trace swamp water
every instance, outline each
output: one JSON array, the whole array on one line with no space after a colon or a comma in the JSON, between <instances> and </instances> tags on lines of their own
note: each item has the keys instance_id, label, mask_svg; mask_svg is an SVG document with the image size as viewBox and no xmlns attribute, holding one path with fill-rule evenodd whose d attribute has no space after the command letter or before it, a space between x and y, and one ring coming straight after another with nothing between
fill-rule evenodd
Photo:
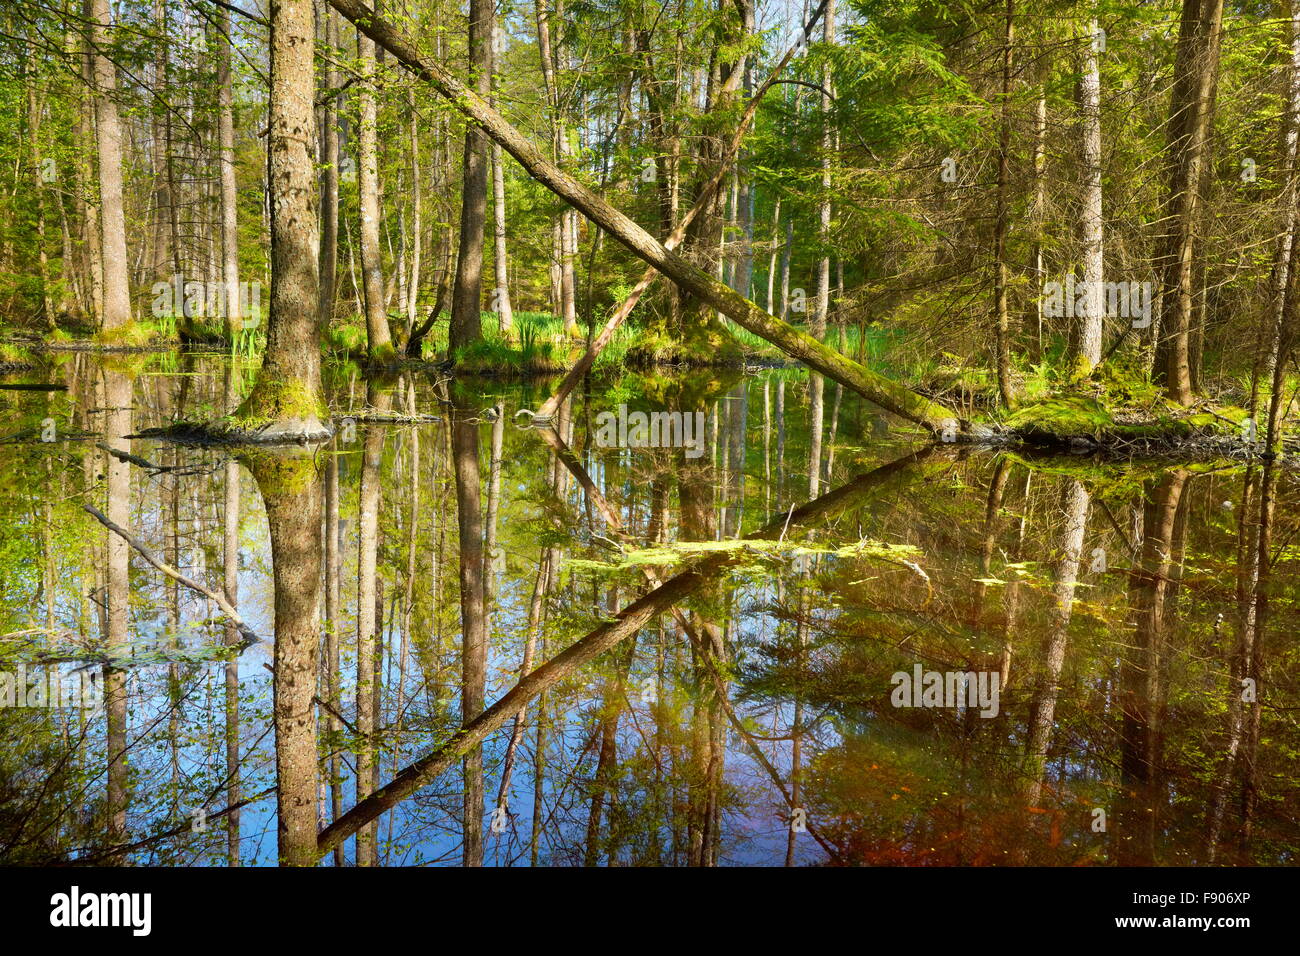
<instances>
[{"instance_id":1,"label":"swamp water","mask_svg":"<svg viewBox=\"0 0 1300 956\"><path fill-rule=\"evenodd\" d=\"M632 375L575 392L552 432L515 426L515 411L540 406L545 387L439 381L431 371L368 384L352 367L326 366L327 397L340 428L333 442L293 457L125 437L178 419L205 420L235 407L254 373L218 354L62 355L0 382L64 388L0 388L0 791L0 862L37 864L74 860L170 865L275 864L278 826L307 843L343 810L451 740L458 727L512 691L525 667L535 678L474 745L423 763L430 775L361 830L362 854L382 865L1293 864L1300 839L1297 643L1300 488L1295 471L1249 463L1114 462L935 446L853 395L798 371ZM704 415L701 453L672 438L634 449L609 440L609 417L667 409ZM228 594L257 643L249 643L212 598L171 579L82 507L88 504L132 535L138 545L214 595ZM99 691L51 707L51 676ZM610 622L631 605L630 634L610 643ZM276 745L275 707L298 720ZM349 830L341 859L356 862L358 836ZM322 621L320 646L311 647L312 614ZM277 640L285 679L272 684Z\"/></svg>"}]
</instances>

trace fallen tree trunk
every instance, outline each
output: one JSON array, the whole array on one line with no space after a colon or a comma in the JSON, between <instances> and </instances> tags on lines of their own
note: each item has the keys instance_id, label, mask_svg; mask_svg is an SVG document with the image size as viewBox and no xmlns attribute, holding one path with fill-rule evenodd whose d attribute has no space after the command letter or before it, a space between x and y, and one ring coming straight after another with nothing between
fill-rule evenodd
<instances>
[{"instance_id":1,"label":"fallen tree trunk","mask_svg":"<svg viewBox=\"0 0 1300 956\"><path fill-rule=\"evenodd\" d=\"M358 0L328 0L337 11L409 69L426 81L474 124L510 153L534 179L571 204L630 250L690 294L707 303L749 331L885 409L952 440L960 436L987 438L989 431L960 420L954 412L854 362L804 332L765 312L752 302L666 247L630 218L556 166L482 98L467 87L438 62L423 56L390 25Z\"/></svg>"}]
</instances>

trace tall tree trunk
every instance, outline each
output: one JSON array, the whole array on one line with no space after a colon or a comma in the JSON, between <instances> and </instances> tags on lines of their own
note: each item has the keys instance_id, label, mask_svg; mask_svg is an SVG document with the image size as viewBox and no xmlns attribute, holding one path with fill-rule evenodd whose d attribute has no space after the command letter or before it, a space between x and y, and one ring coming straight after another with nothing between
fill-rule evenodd
<instances>
[{"instance_id":1,"label":"tall tree trunk","mask_svg":"<svg viewBox=\"0 0 1300 956\"><path fill-rule=\"evenodd\" d=\"M1100 360L1105 306L1103 242L1101 144L1100 82L1097 44L1098 24L1095 17L1089 21L1089 33L1082 37L1083 62L1078 93L1080 144L1080 159L1083 170L1083 187L1080 208L1080 223L1086 308L1080 319L1079 328L1072 338L1072 353L1075 373L1087 375Z\"/></svg>"},{"instance_id":2,"label":"tall tree trunk","mask_svg":"<svg viewBox=\"0 0 1300 956\"><path fill-rule=\"evenodd\" d=\"M467 127L465 137L459 255L453 292L449 334L449 355L454 358L456 351L482 339L481 318L482 269L488 182L488 138L472 123ZM470 0L468 51L472 87L480 97L487 98L491 94L492 46L495 12L492 0Z\"/></svg>"},{"instance_id":3,"label":"tall tree trunk","mask_svg":"<svg viewBox=\"0 0 1300 956\"><path fill-rule=\"evenodd\" d=\"M493 306L498 316L498 330L502 337L507 339L513 336L513 311L510 297L506 237L506 210L503 157L500 145L494 142L491 146L492 180L494 223L494 258L496 287L493 294ZM493 92L496 85L497 63L499 59L501 30L493 23ZM495 107L495 91L489 101Z\"/></svg>"},{"instance_id":4,"label":"tall tree trunk","mask_svg":"<svg viewBox=\"0 0 1300 956\"><path fill-rule=\"evenodd\" d=\"M1011 379L1010 339L1011 335L1008 300L1009 268L1007 260L1006 241L1010 215L1009 206L1010 176L1012 71L1014 43L1014 0L1006 0L1003 41L1001 97L1001 114L998 157L998 169L994 243L995 249L994 311L997 373L1000 400L1005 407L1013 406L1015 399Z\"/></svg>"},{"instance_id":5,"label":"tall tree trunk","mask_svg":"<svg viewBox=\"0 0 1300 956\"><path fill-rule=\"evenodd\" d=\"M418 115L415 106L414 90L409 90L407 104L409 112L409 128L411 164L411 190L412 215L411 232L410 275L407 285L407 296L405 311L408 330L415 330L421 279L422 238L421 168L419 150Z\"/></svg>"},{"instance_id":6,"label":"tall tree trunk","mask_svg":"<svg viewBox=\"0 0 1300 956\"><path fill-rule=\"evenodd\" d=\"M382 253L379 236L380 220L379 181L378 164L379 160L377 114L374 79L376 70L374 41L358 31L358 51L361 81L358 96L360 112L358 147L358 184L360 208L360 251L369 359L375 362L387 363L395 360L388 320L383 286Z\"/></svg>"},{"instance_id":7,"label":"tall tree trunk","mask_svg":"<svg viewBox=\"0 0 1300 956\"><path fill-rule=\"evenodd\" d=\"M815 309L809 328L810 333L819 340L825 337L830 291L831 259L830 255L832 210L830 196L834 138L833 122L831 116L833 105L833 72L829 63L823 68L821 104L822 123L821 138L821 195L818 208L819 226L818 240L822 248L822 257L818 260L816 302ZM829 0L823 20L823 41L830 46L835 43L835 24L836 0ZM820 427L820 414L815 424Z\"/></svg>"},{"instance_id":8,"label":"tall tree trunk","mask_svg":"<svg viewBox=\"0 0 1300 956\"><path fill-rule=\"evenodd\" d=\"M112 27L108 0L87 0L87 14L90 21L90 51L95 101L100 207L101 246L103 262L103 300L99 326L105 332L127 325L131 320L129 265L126 243L126 224L123 191L122 150L122 134L116 99L116 68L105 52L110 47Z\"/></svg>"},{"instance_id":9,"label":"tall tree trunk","mask_svg":"<svg viewBox=\"0 0 1300 956\"><path fill-rule=\"evenodd\" d=\"M1300 140L1300 2L1292 1L1290 19L1292 59L1289 72L1289 107L1282 159L1283 190L1281 196L1283 219L1275 250L1272 277L1272 301L1261 371L1256 382L1252 383L1251 416L1258 418L1260 409L1259 394L1260 382L1267 389L1265 438L1267 455L1277 454L1283 408L1283 388L1287 358L1294 343L1297 313L1300 309L1300 285L1295 274L1296 254L1294 241L1300 185L1300 171L1297 167L1297 151Z\"/></svg>"},{"instance_id":10,"label":"tall tree trunk","mask_svg":"<svg viewBox=\"0 0 1300 956\"><path fill-rule=\"evenodd\" d=\"M219 112L218 121L219 143L222 270L225 289L225 326L227 338L233 340L243 324L242 304L240 300L239 282L236 176L234 161L233 98L231 67L230 11L218 5L216 12L218 19L218 62Z\"/></svg>"},{"instance_id":11,"label":"tall tree trunk","mask_svg":"<svg viewBox=\"0 0 1300 956\"><path fill-rule=\"evenodd\" d=\"M1193 400L1189 349L1193 310L1195 231L1202 202L1199 190L1202 164L1207 162L1213 95L1216 84L1223 0L1184 0L1167 130L1165 163L1166 191L1162 211L1162 230L1157 253L1156 269L1160 284L1153 330L1156 345L1152 377L1164 386L1166 397L1185 405Z\"/></svg>"},{"instance_id":12,"label":"tall tree trunk","mask_svg":"<svg viewBox=\"0 0 1300 956\"><path fill-rule=\"evenodd\" d=\"M339 177L340 151L338 97L329 95L322 112L322 129L320 155L321 169L319 272L319 287L317 322L320 329L328 329L333 319L336 285L338 251ZM325 66L324 79L327 94L333 93L340 81L332 59L337 55L338 39L337 15L326 5L323 12L325 21L325 43L328 56Z\"/></svg>"},{"instance_id":13,"label":"tall tree trunk","mask_svg":"<svg viewBox=\"0 0 1300 956\"><path fill-rule=\"evenodd\" d=\"M263 437L327 438L330 431L319 422L325 414L321 386L318 324L317 219L311 202L315 191L314 148L314 32L312 0L273 0L271 7L271 75L268 161L271 249L271 282L266 352L254 388L234 417L247 423L273 422L262 430Z\"/></svg>"}]
</instances>

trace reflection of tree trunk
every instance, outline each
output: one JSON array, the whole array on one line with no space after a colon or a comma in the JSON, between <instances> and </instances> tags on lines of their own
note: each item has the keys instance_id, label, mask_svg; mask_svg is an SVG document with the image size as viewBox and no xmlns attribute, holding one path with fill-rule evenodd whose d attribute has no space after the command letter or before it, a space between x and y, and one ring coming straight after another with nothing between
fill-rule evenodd
<instances>
[{"instance_id":1,"label":"reflection of tree trunk","mask_svg":"<svg viewBox=\"0 0 1300 956\"><path fill-rule=\"evenodd\" d=\"M457 407L451 429L456 486L459 541L459 572L462 631L462 724L466 724L483 711L485 698L487 645L483 542L483 521L480 504L479 436L477 423L466 419L474 413L467 408ZM464 755L463 766L465 785L463 812L463 863L468 866L482 865L483 756L480 746Z\"/></svg>"},{"instance_id":2,"label":"reflection of tree trunk","mask_svg":"<svg viewBox=\"0 0 1300 956\"><path fill-rule=\"evenodd\" d=\"M596 866L599 862L601 847L599 836L601 819L607 800L612 802L612 782L617 761L617 736L627 678L636 651L636 639L629 641L618 663L614 679L606 682L602 699L599 732L600 744L588 818L584 862L586 866ZM618 612L618 588L610 588L608 606L610 613ZM611 848L610 857L612 862L614 852Z\"/></svg>"},{"instance_id":3,"label":"reflection of tree trunk","mask_svg":"<svg viewBox=\"0 0 1300 956\"><path fill-rule=\"evenodd\" d=\"M356 702L357 733L359 746L357 756L357 795L359 801L372 791L376 762L375 729L377 716L375 708L377 608L377 560L382 458L386 425L369 425L365 434L359 496L358 608ZM358 831L356 849L358 866L378 865L376 840L378 828L371 826ZM368 405L381 414L390 410L392 399L391 391L377 391L372 385L368 390Z\"/></svg>"},{"instance_id":4,"label":"reflection of tree trunk","mask_svg":"<svg viewBox=\"0 0 1300 956\"><path fill-rule=\"evenodd\" d=\"M1218 854L1223 818L1231 779L1236 767L1246 726L1246 708L1243 699L1242 679L1246 677L1253 659L1257 628L1259 561L1258 537L1259 525L1253 514L1258 496L1259 474L1252 466L1246 470L1239 509L1236 560L1236 593L1235 646L1228 660L1230 678L1227 689L1228 732L1221 764L1216 776L1207 817L1207 862L1214 863Z\"/></svg>"},{"instance_id":5,"label":"reflection of tree trunk","mask_svg":"<svg viewBox=\"0 0 1300 956\"><path fill-rule=\"evenodd\" d=\"M1256 563L1257 568L1255 600L1256 608L1256 635L1248 657L1243 661L1245 678L1250 679L1256 697L1247 708L1244 739L1240 761L1241 788L1241 831L1239 839L1239 850L1245 858L1253 831L1253 816L1258 797L1258 769L1256 760L1260 738L1260 724L1262 713L1260 682L1263 668L1264 646L1270 606L1271 548L1276 489L1277 472L1275 463L1269 460L1264 466L1261 482L1259 527Z\"/></svg>"},{"instance_id":6,"label":"reflection of tree trunk","mask_svg":"<svg viewBox=\"0 0 1300 956\"><path fill-rule=\"evenodd\" d=\"M1021 585L1019 575L1015 575L1008 580L1004 597L1005 624L1003 630L1003 643L999 666L1000 686L1004 689L1008 686L1013 652L1013 639L1017 632L1021 607ZM1025 468L1025 481L1021 499L1021 513L1017 524L1015 541L1011 555L1012 563L1018 564L1023 558L1025 540L1028 523L1028 515L1031 504L1030 491L1033 471Z\"/></svg>"},{"instance_id":7,"label":"reflection of tree trunk","mask_svg":"<svg viewBox=\"0 0 1300 956\"><path fill-rule=\"evenodd\" d=\"M717 699L717 689L712 679L713 668L722 665L726 658L725 640L721 626L694 610L691 614L692 629L700 641L692 647L695 700L690 736L691 760L687 813L688 835L688 863L692 866L709 866L716 861L720 812L719 804L724 757L719 734L724 725ZM716 516L713 506L715 474L708 456L692 461L681 453L678 464L682 540L690 541L712 541L716 532ZM704 605L715 606L716 590L715 586L705 589L714 593L704 596Z\"/></svg>"},{"instance_id":8,"label":"reflection of tree trunk","mask_svg":"<svg viewBox=\"0 0 1300 956\"><path fill-rule=\"evenodd\" d=\"M504 406L498 406L498 416L493 424L491 442L485 547L486 559L489 563L485 576L485 593L488 603L496 599L497 583L494 567L496 560L494 555L498 546L498 523L501 495L504 433L506 417Z\"/></svg>"},{"instance_id":9,"label":"reflection of tree trunk","mask_svg":"<svg viewBox=\"0 0 1300 956\"><path fill-rule=\"evenodd\" d=\"M257 452L246 460L262 494L268 521L274 580L274 620L275 628L273 676L279 859L283 866L312 866L317 859L317 739L314 701L318 677L322 506L321 485L313 457L300 457Z\"/></svg>"},{"instance_id":10,"label":"reflection of tree trunk","mask_svg":"<svg viewBox=\"0 0 1300 956\"><path fill-rule=\"evenodd\" d=\"M125 843L128 792L126 675L122 670L104 667L104 684L107 736L107 806L109 843ZM129 545L121 535L107 533L107 588L106 643L111 653L121 654L129 643ZM129 455L133 443L124 437L132 433L133 383L124 373L104 370L105 444ZM107 514L110 521L125 529L130 529L131 497L131 464L113 455L105 455ZM126 861L118 857L113 862L120 864Z\"/></svg>"},{"instance_id":11,"label":"reflection of tree trunk","mask_svg":"<svg viewBox=\"0 0 1300 956\"><path fill-rule=\"evenodd\" d=\"M1134 632L1133 642L1124 648L1120 664L1120 706L1122 711L1120 790L1116 813L1116 862L1122 865L1151 865L1155 863L1155 835L1157 831L1157 786L1160 760L1159 733L1160 670L1173 551L1176 520L1187 474L1170 470L1153 491L1144 509L1142 550L1129 578L1129 593Z\"/></svg>"},{"instance_id":12,"label":"reflection of tree trunk","mask_svg":"<svg viewBox=\"0 0 1300 956\"><path fill-rule=\"evenodd\" d=\"M1059 681L1068 641L1068 632L1090 503L1089 493L1078 480L1072 480L1062 493L1062 509L1065 515L1057 543L1054 594L1055 602L1046 644L1044 668L1034 693L1027 750L1030 778L1024 798L1028 806L1036 807L1040 798L1045 766L1055 720L1055 711L1060 689Z\"/></svg>"},{"instance_id":13,"label":"reflection of tree trunk","mask_svg":"<svg viewBox=\"0 0 1300 956\"><path fill-rule=\"evenodd\" d=\"M223 594L232 607L238 607L239 563L240 465L233 457L225 465L223 523ZM240 802L241 786L239 755L239 661L235 659L227 662L224 668L225 698L225 733L227 788L227 805L232 807ZM234 809L226 817L228 862L232 866L240 866L240 810ZM225 408L230 411L238 404L236 387L238 368L232 362L226 366L225 393ZM224 637L227 647L239 644L242 638L233 624L227 622Z\"/></svg>"},{"instance_id":14,"label":"reflection of tree trunk","mask_svg":"<svg viewBox=\"0 0 1300 956\"><path fill-rule=\"evenodd\" d=\"M337 738L342 725L336 715L341 709L340 679L341 593L341 557L342 547L339 511L339 460L336 439L331 445L326 476L325 552L326 614L323 691L332 708L327 712L326 725L331 740L329 763L332 820L337 820L342 813L342 780ZM344 848L341 844L334 852L335 866L343 866L346 862Z\"/></svg>"}]
</instances>

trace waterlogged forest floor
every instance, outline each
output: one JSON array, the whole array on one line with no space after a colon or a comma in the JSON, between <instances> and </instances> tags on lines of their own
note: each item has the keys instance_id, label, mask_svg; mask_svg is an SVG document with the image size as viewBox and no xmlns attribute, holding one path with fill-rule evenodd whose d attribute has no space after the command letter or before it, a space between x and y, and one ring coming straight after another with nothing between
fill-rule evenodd
<instances>
[{"instance_id":1,"label":"waterlogged forest floor","mask_svg":"<svg viewBox=\"0 0 1300 956\"><path fill-rule=\"evenodd\" d=\"M1066 379L1041 369L1018 377L1019 402L1012 410L996 409L996 387L986 373L950 364L928 368L883 366L887 373L905 382L911 377L923 383L917 391L935 400L952 402L964 418L992 429L979 443L1033 445L1067 452L1120 456L1160 454L1199 460L1217 457L1240 459L1264 455L1262 428L1241 405L1246 397L1235 387L1185 407L1164 399L1157 388L1132 371L1133 357L1123 357L1083 378ZM583 340L561 335L552 316L521 313L514 332L506 337L494 329L495 315L484 313L487 338L456 365L433 359L403 358L382 369L366 362L363 330L345 326L331 331L327 357L359 366L369 374L394 375L405 369L417 374L432 372L464 381L533 382L542 387L575 364L587 346ZM735 358L720 362L682 361L623 334L602 354L592 374L601 381L622 375L632 357L645 375L671 376L693 368L775 369L799 379L809 373L761 340L733 326L737 347ZM41 355L65 350L148 353L177 344L173 323L143 322L107 341L102 338L32 337L0 343L0 373L39 369ZM228 444L237 441L269 442L279 439L260 428L226 418L214 421L183 421L153 433L186 442ZM870 362L883 346L879 339L840 332L837 343L845 353ZM188 341L186 352L233 352L247 361L256 361L252 334L232 346ZM1282 423L1281 458L1291 462L1300 451L1299 421L1293 411ZM436 333L424 348L425 355L439 355ZM219 343L219 330L207 329L203 337ZM939 434L939 439L965 441L964 436ZM417 418L398 416L392 422L414 423Z\"/></svg>"},{"instance_id":2,"label":"waterlogged forest floor","mask_svg":"<svg viewBox=\"0 0 1300 956\"><path fill-rule=\"evenodd\" d=\"M594 377L565 406L552 439L511 422L515 410L540 406L549 384L453 380L430 368L369 380L355 364L328 362L323 372L336 434L275 482L243 451L135 437L178 421L218 418L248 394L255 368L216 353L37 354L38 369L3 376L0 399L5 435L0 444L0 672L109 665L126 678L128 860L161 866L229 863L228 826L243 864L275 862L275 739L271 726L275 586L270 523L303 508L318 480L328 533L283 556L285 575L315 563L338 587L340 682L336 703L319 710L320 771L327 790L335 766L341 810L355 803L358 589L374 567L377 776L381 784L446 742L460 724L462 674L477 654L487 705L514 689L525 660L534 672L610 623L620 609L685 571L701 575L667 610L576 671L558 678L482 743L482 771L458 759L378 819L380 863L461 863L467 829L482 833L484 863L688 863L692 822L713 813L709 850L724 864L1279 864L1300 850L1300 733L1286 716L1299 706L1300 479L1295 470L1234 457L1070 454L943 445L831 383L792 370L663 372ZM0 843L3 862L44 863L111 858L105 711L0 707ZM621 406L649 412L687 394L705 411L704 455L690 459L683 448L604 447L596 418ZM994 674L999 707L895 706L896 677L918 669ZM259 640L236 650L214 601L160 573L135 547L115 552L88 505L126 525L141 547L214 594L234 567L239 614ZM108 646L95 606L114 560L128 562L127 644ZM482 560L486 581L484 648L465 645L459 585L465 562ZM713 663L704 668L680 621L718 635ZM233 738L242 810L225 815ZM482 820L463 817L465 790L484 792ZM477 515L482 540L463 547L461 513ZM206 831L189 826L195 807L214 818ZM477 440L476 470L454 452ZM1243 704L1240 675L1259 693ZM477 473L477 511L464 482ZM1268 542L1266 572L1253 551ZM1260 500L1272 502L1264 535Z\"/></svg>"}]
</instances>

